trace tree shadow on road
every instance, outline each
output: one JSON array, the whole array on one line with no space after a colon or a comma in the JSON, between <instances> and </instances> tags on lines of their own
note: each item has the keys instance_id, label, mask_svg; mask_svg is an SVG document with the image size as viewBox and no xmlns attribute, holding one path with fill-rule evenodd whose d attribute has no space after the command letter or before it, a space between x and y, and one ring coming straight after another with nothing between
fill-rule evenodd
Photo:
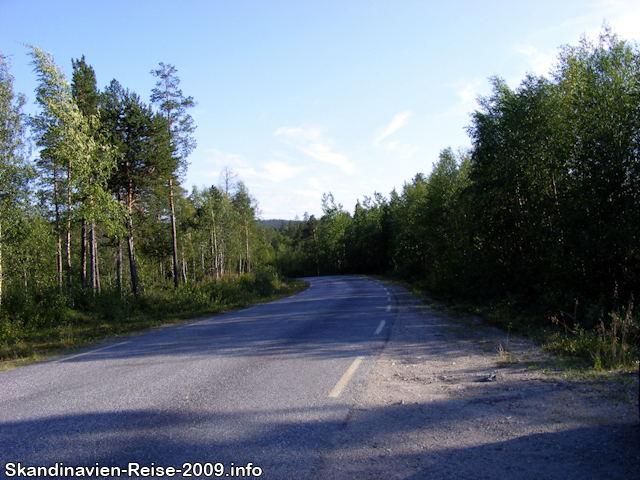
<instances>
[{"instance_id":1,"label":"tree shadow on road","mask_svg":"<svg viewBox=\"0 0 640 480\"><path fill-rule=\"evenodd\" d=\"M453 400L434 404L394 405L356 413L347 424L328 409L320 413L321 421L291 420L300 416L314 418L314 412L290 409L274 411L265 420L263 412L218 413L191 411L136 410L98 414L81 414L5 423L0 426L0 448L3 463L0 478L7 478L4 466L8 462L50 466L60 461L69 466L119 466L125 469L130 461L145 465L181 467L184 462L204 462L244 465L250 462L261 467L266 479L303 478L391 478L540 479L637 479L640 466L640 430L636 425L624 424L569 428L557 432L517 436L505 441L482 440L472 435L465 439L465 432L477 419L467 417L459 401ZM239 424L244 434L238 435L234 430ZM459 437L456 446L451 445L452 436Z\"/></svg>"}]
</instances>

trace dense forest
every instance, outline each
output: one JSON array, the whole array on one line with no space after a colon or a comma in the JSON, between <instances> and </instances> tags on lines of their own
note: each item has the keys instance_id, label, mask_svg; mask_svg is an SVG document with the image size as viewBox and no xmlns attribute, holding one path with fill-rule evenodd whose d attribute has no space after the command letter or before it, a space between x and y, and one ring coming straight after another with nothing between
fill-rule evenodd
<instances>
[{"instance_id":1,"label":"dense forest","mask_svg":"<svg viewBox=\"0 0 640 480\"><path fill-rule=\"evenodd\" d=\"M420 173L388 197L375 193L357 204L351 214L329 194L324 197L322 218L307 217L302 224L281 228L273 241L276 266L287 275L319 275L351 272L389 274L411 281L441 300L487 306L486 313L507 328L516 326L528 332L550 326L553 319L561 331L580 340L568 346L565 339L555 341L564 348L587 350L597 364L605 361L597 350L608 348L613 363L628 362L637 354L638 324L633 317L633 303L640 281L640 51L605 28L596 44L584 38L578 46L562 47L551 78L528 75L514 91L499 77L492 78L492 94L481 99L467 130L473 145L469 151L442 150L428 177Z\"/></svg>"},{"instance_id":2,"label":"dense forest","mask_svg":"<svg viewBox=\"0 0 640 480\"><path fill-rule=\"evenodd\" d=\"M366 196L349 212L328 193L323 197L321 218L306 215L302 221L259 223L256 201L230 168L223 170L220 185L187 191L179 183L195 145L193 120L188 112L196 101L183 95L175 67L161 63L151 74L158 80L147 103L114 80L100 92L92 68L83 57L73 61L73 75L69 82L49 54L29 46L39 85L35 96L41 111L31 118L23 115L24 96L14 93L8 63L0 53L0 349L5 358L33 353L25 340L46 330L40 345L59 344L71 326L85 325L92 333L115 319L125 323L142 316L210 311L213 305L234 304L284 288L281 278L345 273L380 274L406 280L439 300L469 305L508 328L552 332L551 348L589 355L597 366L631 364L637 356L638 324L632 313L640 277L640 51L605 28L596 43L584 38L579 45L562 47L551 77L528 75L515 90L499 77L492 78L492 94L480 99L467 130L473 146L468 150L443 149L428 176L419 173L398 192ZM33 162L30 136L37 151Z\"/></svg>"},{"instance_id":3,"label":"dense forest","mask_svg":"<svg viewBox=\"0 0 640 480\"><path fill-rule=\"evenodd\" d=\"M282 286L277 273L269 264L268 244L257 226L257 202L230 168L223 169L220 185L186 192L180 184L189 155L196 146L193 136L195 126L188 110L196 104L193 98L183 95L175 67L161 63L151 74L158 80L148 103L114 79L101 91L97 88L95 72L83 57L72 61L73 73L70 82L50 54L31 46L30 53L38 81L36 96L39 114L27 117L22 111L26 97L13 91L13 81L6 58L0 54L0 113L1 117L0 194L0 350L4 358L33 353L34 337L36 347L59 346L61 337L76 337L78 328L84 326L84 337L90 338L129 329L122 325L140 318L160 318L169 315L192 315L231 305L241 305L256 298L269 295ZM67 345L81 339L67 339ZM37 150L32 161L32 147Z\"/></svg>"}]
</instances>

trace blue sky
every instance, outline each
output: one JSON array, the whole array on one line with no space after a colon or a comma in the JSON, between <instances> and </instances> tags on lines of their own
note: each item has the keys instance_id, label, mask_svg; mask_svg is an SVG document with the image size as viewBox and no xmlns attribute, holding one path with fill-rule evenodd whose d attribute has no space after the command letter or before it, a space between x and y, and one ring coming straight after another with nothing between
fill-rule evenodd
<instances>
[{"instance_id":1,"label":"blue sky","mask_svg":"<svg viewBox=\"0 0 640 480\"><path fill-rule=\"evenodd\" d=\"M605 19L623 39L640 39L640 4L637 0L435 1L343 1L322 0L275 1L49 0L0 0L0 51L10 57L16 90L28 96L27 112L33 113L36 81L24 43L49 51L71 79L71 59L84 55L95 70L100 90L114 78L147 101L155 82L149 71L162 62L176 66L183 91L199 103L193 110L198 148L191 156L183 187L217 185L224 166L233 169L259 203L262 218L292 219L305 213L321 215L321 195L328 191L351 212L357 199L377 191L386 196L420 172L428 174L442 149L470 147L465 129L478 96L490 94L488 78L497 74L515 88L527 73L547 75L562 44L576 44L583 33L595 40Z\"/></svg>"}]
</instances>

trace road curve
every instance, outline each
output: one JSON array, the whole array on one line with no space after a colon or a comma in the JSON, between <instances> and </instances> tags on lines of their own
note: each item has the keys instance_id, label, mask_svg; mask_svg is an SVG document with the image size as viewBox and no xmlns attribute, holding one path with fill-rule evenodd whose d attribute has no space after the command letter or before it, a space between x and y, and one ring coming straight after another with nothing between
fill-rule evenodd
<instances>
[{"instance_id":1,"label":"road curve","mask_svg":"<svg viewBox=\"0 0 640 480\"><path fill-rule=\"evenodd\" d=\"M365 385L367 373L387 339L398 309L394 295L379 282L354 276L308 278L311 287L299 295L270 303L181 325L162 328L75 354L0 373L0 478L9 478L18 473L17 466L94 466L127 468L131 462L155 468L155 476L160 478L158 467L183 469L183 464L217 464L215 473L232 474L231 468L253 463L253 473L262 473L261 478L313 478L320 469L323 455L332 446L332 438L345 421L354 399ZM124 470L119 478L129 478Z\"/></svg>"}]
</instances>

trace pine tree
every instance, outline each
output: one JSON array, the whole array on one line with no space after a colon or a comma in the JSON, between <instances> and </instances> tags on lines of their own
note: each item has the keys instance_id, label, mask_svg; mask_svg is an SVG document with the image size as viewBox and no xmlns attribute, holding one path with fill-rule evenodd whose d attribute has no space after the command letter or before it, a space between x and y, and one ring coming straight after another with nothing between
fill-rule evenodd
<instances>
[{"instance_id":1,"label":"pine tree","mask_svg":"<svg viewBox=\"0 0 640 480\"><path fill-rule=\"evenodd\" d=\"M185 97L179 87L180 80L175 67L161 62L160 68L149 72L158 79L156 85L151 94L151 103L159 106L160 111L167 121L167 126L171 136L171 143L179 159L178 167L180 171L186 168L186 159L196 146L196 142L192 135L195 130L193 118L187 113L187 109L194 107L195 103L192 97ZM177 239L174 202L173 197L173 183L180 172L176 171L174 175L170 175L168 179L171 214L172 241L173 245L174 284L177 290L179 284Z\"/></svg>"},{"instance_id":2,"label":"pine tree","mask_svg":"<svg viewBox=\"0 0 640 480\"><path fill-rule=\"evenodd\" d=\"M135 254L133 217L135 205L144 194L157 191L174 173L177 167L178 159L172 155L172 150L166 119L159 114L154 114L152 110L141 101L139 96L123 88L116 80L113 80L102 95L102 115L104 130L116 150L117 165L116 170L109 180L109 186L112 192L124 206L127 214L126 227L132 292L137 296L139 292L137 265ZM123 281L119 278L120 286Z\"/></svg>"}]
</instances>

